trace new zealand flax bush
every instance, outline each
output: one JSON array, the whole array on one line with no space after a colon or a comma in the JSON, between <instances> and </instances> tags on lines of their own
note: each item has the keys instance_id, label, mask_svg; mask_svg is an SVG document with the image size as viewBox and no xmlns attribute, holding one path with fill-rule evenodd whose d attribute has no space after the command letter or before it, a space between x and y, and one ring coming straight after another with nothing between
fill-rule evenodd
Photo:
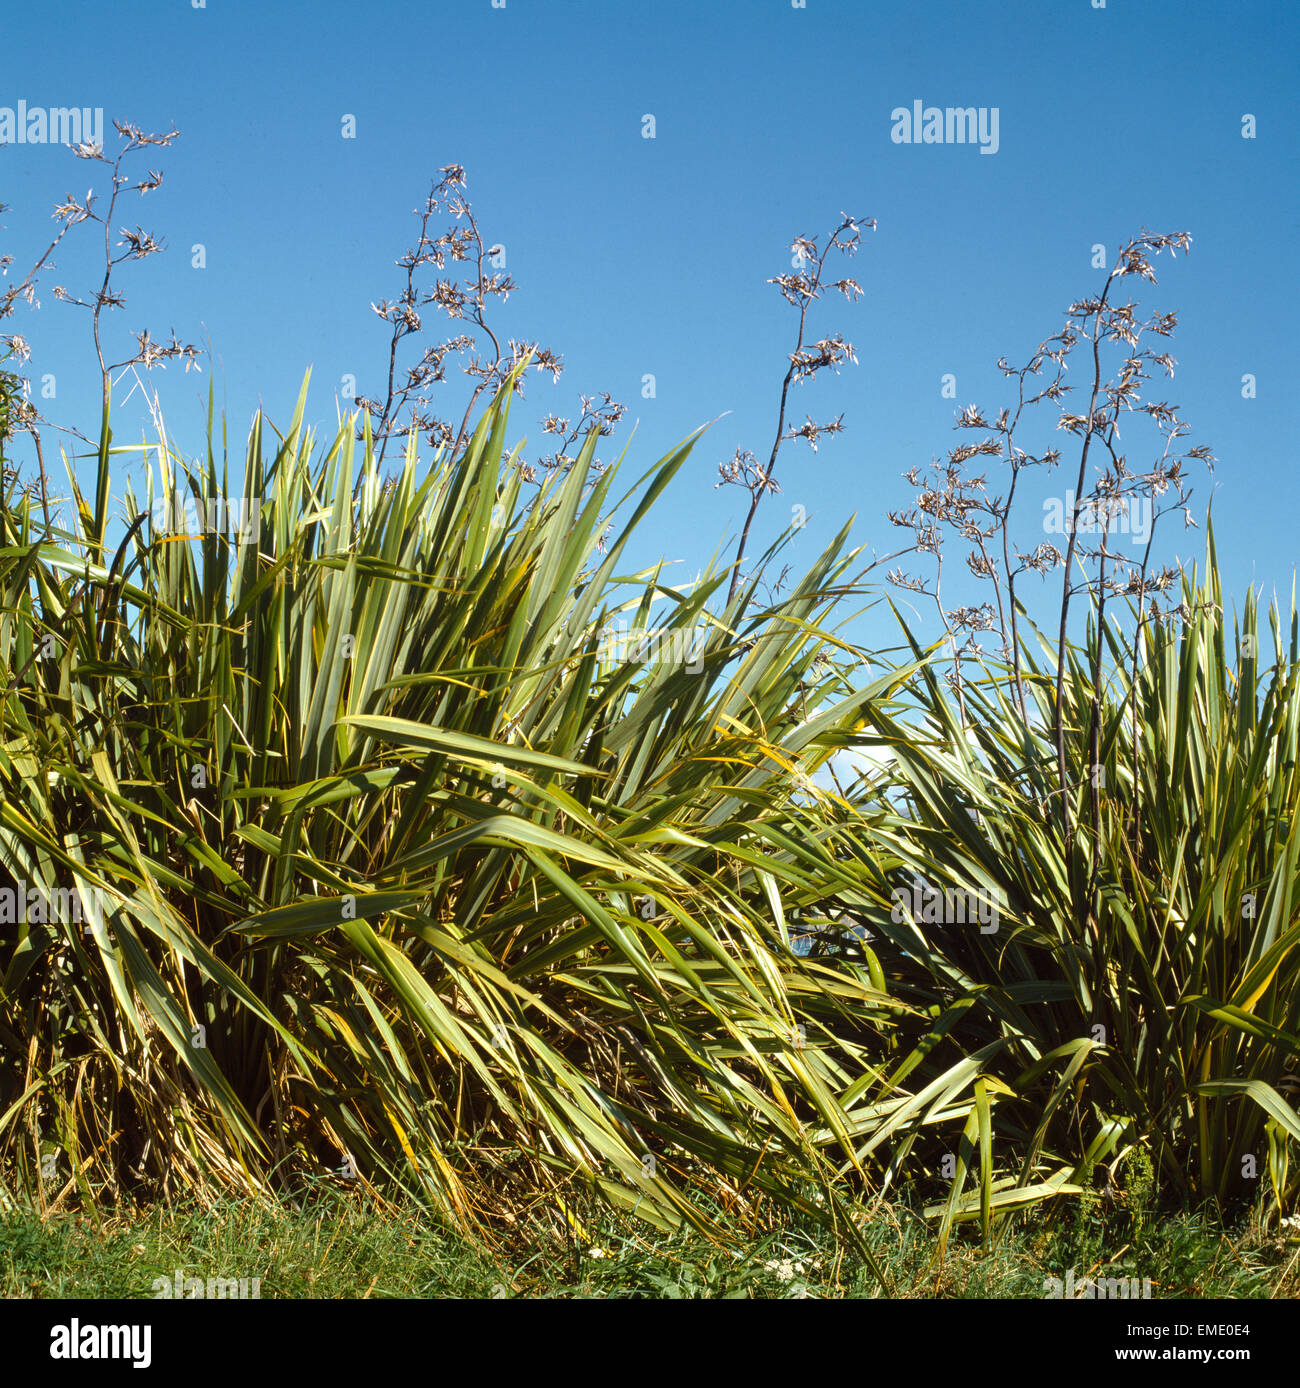
<instances>
[{"instance_id":1,"label":"new zealand flax bush","mask_svg":"<svg viewBox=\"0 0 1300 1388\"><path fill-rule=\"evenodd\" d=\"M680 593L651 572L619 577L624 545L688 457L692 438L629 491L631 516L601 554L616 468L589 478L595 430L574 467L526 500L505 446L510 378L458 457L419 464L413 446L389 485L349 419L322 454L303 425L306 386L284 437L253 421L232 534L211 523L230 485L210 438L206 462L189 464L162 442L143 504L128 490L126 538L108 545L108 469L131 450L111 446L107 408L93 500L76 487L72 531L44 535L27 500L8 497L0 543L0 876L8 889L77 889L86 918L0 922L0 1157L5 1173L50 1201L232 1189L253 1195L309 1170L414 1189L462 1229L483 1231L534 1201L579 1188L662 1224L708 1223L696 1198L703 1189L744 1225L769 1196L835 1217L839 1164L858 1164L845 1098L869 1068L864 1055L895 1009L879 975L793 954L786 915L823 899L827 799L808 778L901 675L855 690L829 656L842 646L821 624L853 581L845 530L782 599L760 604L756 576L710 613L725 570ZM660 660L601 638L610 621L652 625ZM188 534L158 521L189 513Z\"/></svg>"},{"instance_id":2,"label":"new zealand flax bush","mask_svg":"<svg viewBox=\"0 0 1300 1388\"><path fill-rule=\"evenodd\" d=\"M918 643L906 665L863 685L859 652L836 635L835 612L860 576L844 530L783 597L759 601L762 566L728 599L725 569L682 591L619 567L633 528L659 513L694 437L613 502L616 468L591 478L595 429L573 467L527 498L505 445L510 378L462 451L381 479L370 437L346 420L323 453L303 425L306 388L283 438L253 421L232 535L210 521L230 494L225 462L188 463L164 444L143 504L127 491L127 536L110 544L108 470L131 450L112 447L105 414L93 499L73 487L72 529L49 532L12 485L0 512L0 903L76 890L85 920L57 911L0 909L0 1174L48 1204L232 1190L254 1196L324 1168L363 1185L406 1187L469 1233L501 1229L541 1200L575 1220L574 1195L601 1198L663 1226L752 1228L770 1200L839 1222L844 1198L908 1181L933 1192L942 1229L1086 1189L1147 1155L1166 1195L1233 1201L1269 1180L1279 1204L1291 1200L1300 950L1297 615L1264 664L1251 601L1230 658L1212 549L1205 582L1188 582L1181 618L1146 625L1142 655L1108 623L1069 653L1065 717L1073 833L1056 812L1055 660L1021 652L1030 720L1001 668L966 680L960 709ZM868 741L895 759L865 790L832 796L811 779L838 748ZM845 909L872 933L851 950L796 955L790 928L829 930ZM995 903L944 925L917 903ZM631 510L604 552L606 523Z\"/></svg>"},{"instance_id":3,"label":"new zealand flax bush","mask_svg":"<svg viewBox=\"0 0 1300 1388\"><path fill-rule=\"evenodd\" d=\"M1148 615L1140 648L1109 622L1068 652L1065 718L1075 833L1067 840L1052 798L1060 793L1053 728L1055 653L1045 662L1026 643L1021 656L1032 712L1025 723L1010 670L995 666L964 682L964 721L948 684L927 667L902 703L868 705L869 740L892 754L894 775L847 814L836 842L840 900L867 924L890 989L919 1010L895 1019L901 1064L854 1119L861 1160L890 1149L899 1173L954 1178L937 1214L994 1223L1002 1212L1048 1192L1080 1191L1099 1176L1122 1188L1129 1158L1150 1162L1166 1201L1238 1203L1271 1186L1270 1205L1285 1209L1297 1194L1288 1155L1300 1133L1294 1098L1300 1087L1300 772L1300 619L1293 603L1287 630L1270 611L1272 658L1265 659L1253 593L1235 635L1227 630L1211 529L1205 577L1183 578L1183 603L1167 620ZM1100 761L1092 763L1089 719L1100 668Z\"/></svg>"}]
</instances>

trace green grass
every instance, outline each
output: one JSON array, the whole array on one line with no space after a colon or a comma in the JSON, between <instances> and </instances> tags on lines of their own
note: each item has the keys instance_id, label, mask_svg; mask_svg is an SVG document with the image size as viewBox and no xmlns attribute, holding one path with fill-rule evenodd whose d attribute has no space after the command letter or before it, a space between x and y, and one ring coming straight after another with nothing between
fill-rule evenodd
<instances>
[{"instance_id":1,"label":"green grass","mask_svg":"<svg viewBox=\"0 0 1300 1388\"><path fill-rule=\"evenodd\" d=\"M399 1298L520 1296L570 1298L852 1298L878 1294L867 1266L810 1221L784 1219L742 1248L723 1249L688 1231L659 1236L612 1216L594 1218L584 1238L564 1238L541 1217L525 1223L510 1248L492 1257L405 1205L386 1209L323 1187L309 1199L265 1205L229 1199L207 1209L162 1207L113 1216L98 1228L86 1216L41 1217L35 1210L18 1206L0 1218L0 1293L7 1297L150 1297L152 1280L182 1271L189 1276L260 1277L262 1298ZM904 1203L878 1209L863 1223L866 1239L898 1298L1041 1299L1046 1276L1151 1278L1153 1297L1286 1297L1300 1295L1300 1238L1278 1238L1251 1216L1228 1226L1203 1215L1181 1214L1162 1220L1135 1219L1132 1209L1089 1200L1054 1218L1026 1214L987 1252L970 1240L952 1240L938 1261L936 1230Z\"/></svg>"}]
</instances>

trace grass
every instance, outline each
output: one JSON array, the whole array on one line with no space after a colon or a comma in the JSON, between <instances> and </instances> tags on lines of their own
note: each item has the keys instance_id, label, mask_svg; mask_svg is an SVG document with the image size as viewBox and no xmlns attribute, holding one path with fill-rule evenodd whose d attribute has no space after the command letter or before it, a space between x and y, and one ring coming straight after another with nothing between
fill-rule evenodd
<instances>
[{"instance_id":1,"label":"grass","mask_svg":"<svg viewBox=\"0 0 1300 1388\"><path fill-rule=\"evenodd\" d=\"M721 1248L689 1230L662 1236L609 1215L595 1219L583 1239L564 1239L541 1219L522 1229L510 1252L493 1258L407 1204L385 1209L323 1186L308 1198L259 1204L225 1199L206 1209L164 1206L111 1216L99 1228L85 1215L44 1218L28 1205L0 1215L0 1294L7 1298L151 1297L154 1278L173 1279L177 1268L188 1276L260 1277L262 1298L404 1298L521 1296L563 1298L851 1298L878 1295L870 1269L811 1221L786 1218L741 1248ZM952 1240L939 1261L934 1226L903 1202L877 1209L864 1225L867 1241L898 1298L1042 1299L1047 1276L1150 1278L1153 1298L1263 1298L1300 1296L1300 1239L1272 1237L1252 1214L1228 1225L1204 1214L1183 1213L1161 1220L1135 1219L1133 1210L1093 1200L1052 1218L1040 1213L1023 1214L987 1252L969 1240Z\"/></svg>"}]
</instances>

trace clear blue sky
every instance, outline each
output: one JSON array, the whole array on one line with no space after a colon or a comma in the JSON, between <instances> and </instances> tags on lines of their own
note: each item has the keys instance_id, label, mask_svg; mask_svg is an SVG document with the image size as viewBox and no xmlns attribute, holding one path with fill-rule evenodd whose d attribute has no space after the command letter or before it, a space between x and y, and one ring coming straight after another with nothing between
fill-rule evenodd
<instances>
[{"instance_id":1,"label":"clear blue sky","mask_svg":"<svg viewBox=\"0 0 1300 1388\"><path fill-rule=\"evenodd\" d=\"M742 446L767 455L795 316L766 279L787 269L793 235L825 236L843 211L879 221L846 269L866 291L854 306L830 297L811 316L813 337L843 331L861 363L793 393L793 421L844 414L845 432L814 453L788 444L758 537L774 536L799 503L811 517L792 558L808 561L852 511L858 542L890 552L899 540L883 513L912 499L900 473L954 446L953 409L977 401L992 414L1008 399L996 358L1021 362L1105 276L1090 265L1094 243L1113 253L1142 228L1193 235L1192 256L1158 260L1159 286L1135 285L1143 310L1177 310L1176 379L1150 382L1219 458L1214 478L1194 472L1198 515L1213 488L1216 529L1234 597L1253 581L1290 597L1299 499L1292 410L1300 358L1294 331L1300 198L1296 88L1300 11L1282 0L1003 0L811 0L800 10L786 0L533 0L378 3L137 0L127 8L75 2L6 12L0 107L86 105L152 130L180 127L178 143L138 163L164 169L163 188L123 206L120 220L166 239L168 253L120 271L116 342L138 327L213 346L218 407L227 410L236 456L256 405L287 422L304 369L314 369L309 416L332 435L339 382L352 372L363 394L380 394L387 331L368 305L400 288L393 262L415 239L415 209L440 165L461 163L486 237L502 243L518 290L495 314L503 336L538 337L567 363L558 387L534 375L512 421L539 454L543 413L576 414L578 394L610 390L639 424L624 471L629 480L699 425L717 417L635 557L663 551L684 581L741 525L746 494L714 487L717 463ZM95 261L83 235L43 282L42 309L5 322L33 345L32 374L54 371L59 393L46 412L94 431L96 387L82 313L52 299L53 283L84 290ZM15 145L0 152L1 247L21 274L44 244L54 203L104 171L57 146ZM891 111L913 104L998 108L999 150L891 142ZM154 372L176 446L199 452L208 375ZM1163 553L1199 554L1202 536L1165 522ZM1133 430L1133 465L1157 437L1143 425ZM1044 537L1034 510L1017 533L1027 546ZM128 408L117 421L119 442L140 426ZM356 116L357 139L340 138L344 114ZM1046 447L1054 416L1044 410L1037 442ZM1244 374L1257 376L1257 398L1242 399ZM957 377L957 400L940 395L946 373ZM205 246L206 269L190 267L193 244ZM656 399L641 398L644 374L656 376ZM1246 113L1257 119L1257 139L1241 138ZM656 117L656 139L641 138L645 113Z\"/></svg>"}]
</instances>

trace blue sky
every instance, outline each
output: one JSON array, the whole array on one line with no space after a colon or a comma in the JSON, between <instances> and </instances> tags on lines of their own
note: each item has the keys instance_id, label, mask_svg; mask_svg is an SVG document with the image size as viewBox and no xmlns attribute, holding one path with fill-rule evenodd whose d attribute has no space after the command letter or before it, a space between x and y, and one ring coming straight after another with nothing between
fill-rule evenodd
<instances>
[{"instance_id":1,"label":"blue sky","mask_svg":"<svg viewBox=\"0 0 1300 1388\"><path fill-rule=\"evenodd\" d=\"M1195 515L1211 495L1228 588L1238 599L1252 581L1290 601L1299 492L1290 412L1300 361L1294 334L1300 194L1295 79L1300 21L1291 5L1263 0L1085 0L876 3L872 0L659 0L649 5L588 0L455 0L371 4L139 0L127 9L72 3L7 13L0 106L91 106L150 130L180 127L178 143L135 164L163 169L163 188L123 207L119 221L164 238L168 253L122 269L116 282L129 301L112 326L120 345L139 327L213 347L212 371L236 456L255 407L286 423L305 369L314 371L309 416L332 435L341 380L378 395L387 352L386 329L368 306L400 289L394 261L415 239L414 217L440 165L463 164L475 212L520 288L493 315L502 336L538 338L566 361L559 385L534 375L511 423L539 454L544 413L577 414L578 394L608 391L627 405L628 481L700 425L716 418L634 556L672 558L683 582L740 528L747 495L715 486L717 464L741 447L767 456L795 315L767 279L789 269L794 235L826 237L843 211L879 221L845 269L865 290L856 305L829 297L811 313L812 337L844 333L860 362L792 392L792 422L844 415L845 432L819 449L787 444L757 531L765 543L803 506L810 518L789 556L798 569L856 512L855 540L888 554L900 540L884 516L913 498L901 474L954 446L953 410L976 401L991 414L1010 400L996 358L1020 362L1062 325L1067 305L1102 286L1091 248L1114 252L1141 229L1192 234L1191 257L1158 259L1159 286L1134 286L1142 310L1178 311L1174 381L1152 380L1149 398L1170 401L1219 460L1213 477L1193 468ZM2 326L32 344L31 374L54 373L58 394L46 414L93 432L97 388L83 314L52 299L54 283L84 290L96 268L91 237L73 234L35 314L23 309ZM44 247L51 207L104 171L54 145L0 149L1 248L21 275ZM914 103L998 109L999 148L893 143L891 111ZM200 451L208 373L154 372L173 440L183 452ZM1156 547L1164 555L1198 556L1203 535L1170 518ZM1134 427L1130 463L1152 462L1155 430ZM130 404L117 417L118 441L138 438L144 420ZM1036 506L1015 531L1026 547L1045 538ZM1048 406L1032 441L1064 443ZM465 398L458 383L434 404L458 420ZM356 117L356 139L341 138L344 115Z\"/></svg>"}]
</instances>

